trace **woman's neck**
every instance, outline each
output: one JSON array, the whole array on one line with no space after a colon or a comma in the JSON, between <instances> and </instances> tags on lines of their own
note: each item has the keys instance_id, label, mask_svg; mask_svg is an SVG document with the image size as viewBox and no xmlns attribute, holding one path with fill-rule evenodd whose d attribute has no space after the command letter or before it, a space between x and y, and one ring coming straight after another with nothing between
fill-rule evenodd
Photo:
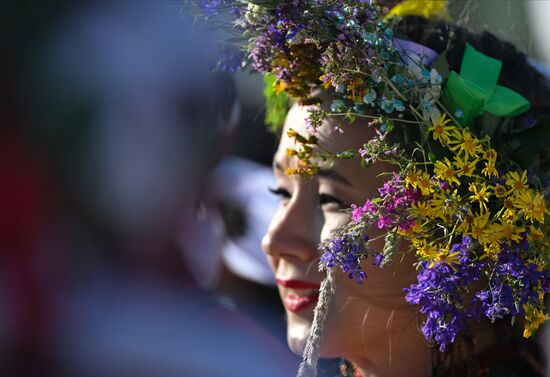
<instances>
[{"instance_id":1,"label":"woman's neck","mask_svg":"<svg viewBox=\"0 0 550 377\"><path fill-rule=\"evenodd\" d=\"M349 358L357 370L356 377L428 377L432 375L433 368L434 354L437 350L427 345L416 327L411 330L404 330L401 336L397 338L395 344L384 353L379 354L375 361L362 355ZM458 347L453 358L457 365L452 366L447 364L448 360L443 359L443 368L452 368L458 365L468 365L473 354L475 358L495 346L496 341L493 329L479 324L475 331L475 338L471 338L470 344L464 343L464 347ZM465 341L461 339L456 342Z\"/></svg>"},{"instance_id":2,"label":"woman's neck","mask_svg":"<svg viewBox=\"0 0 550 377\"><path fill-rule=\"evenodd\" d=\"M386 337L380 338L378 344L369 345L369 349L374 351L366 355L362 354L358 355L350 355L347 359L351 361L355 366L357 370L357 375L363 377L427 377L432 375L432 348L426 342L415 323L410 317L404 316L399 321L399 316L396 316L392 326Z\"/></svg>"}]
</instances>

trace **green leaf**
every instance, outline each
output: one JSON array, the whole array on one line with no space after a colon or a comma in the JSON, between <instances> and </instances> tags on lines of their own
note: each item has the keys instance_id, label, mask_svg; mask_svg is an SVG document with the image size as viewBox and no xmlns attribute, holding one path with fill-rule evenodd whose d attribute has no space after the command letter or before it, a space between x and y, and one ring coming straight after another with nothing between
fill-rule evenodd
<instances>
[{"instance_id":1,"label":"green leaf","mask_svg":"<svg viewBox=\"0 0 550 377\"><path fill-rule=\"evenodd\" d=\"M383 116L380 118L382 123L380 127L380 131L384 133L388 133L392 131L394 129L395 125L394 126L394 121L388 118L388 117Z\"/></svg>"},{"instance_id":2,"label":"green leaf","mask_svg":"<svg viewBox=\"0 0 550 377\"><path fill-rule=\"evenodd\" d=\"M281 128L284 123L288 109L289 101L288 95L284 92L278 93L275 92L274 86L277 81L276 77L271 74L266 74L264 77L264 95L266 99L266 113L265 122L270 128L272 132L276 132Z\"/></svg>"},{"instance_id":3,"label":"green leaf","mask_svg":"<svg viewBox=\"0 0 550 377\"><path fill-rule=\"evenodd\" d=\"M353 149L347 149L337 154L337 158L344 159L350 159L354 157L355 155L355 150Z\"/></svg>"}]
</instances>

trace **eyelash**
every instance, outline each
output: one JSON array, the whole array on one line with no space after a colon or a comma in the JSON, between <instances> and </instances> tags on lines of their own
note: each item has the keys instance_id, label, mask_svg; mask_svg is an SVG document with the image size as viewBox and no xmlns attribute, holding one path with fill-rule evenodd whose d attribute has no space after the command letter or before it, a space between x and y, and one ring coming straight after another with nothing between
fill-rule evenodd
<instances>
[{"instance_id":1,"label":"eyelash","mask_svg":"<svg viewBox=\"0 0 550 377\"><path fill-rule=\"evenodd\" d=\"M343 209L348 207L343 201L331 195L320 193L319 196L319 204L322 206L330 204L334 204L337 205L338 209ZM285 189L281 188L272 189L274 188L267 188L271 193L283 199L287 200L291 198L291 194Z\"/></svg>"}]
</instances>

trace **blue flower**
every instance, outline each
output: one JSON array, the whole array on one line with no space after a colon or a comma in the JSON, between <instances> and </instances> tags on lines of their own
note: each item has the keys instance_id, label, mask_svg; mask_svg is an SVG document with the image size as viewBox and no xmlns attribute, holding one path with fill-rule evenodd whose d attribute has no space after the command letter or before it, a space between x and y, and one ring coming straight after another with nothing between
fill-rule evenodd
<instances>
[{"instance_id":1,"label":"blue flower","mask_svg":"<svg viewBox=\"0 0 550 377\"><path fill-rule=\"evenodd\" d=\"M398 99L394 98L392 102L393 102L393 105L394 109L400 112L403 112L405 109L405 107L402 101Z\"/></svg>"},{"instance_id":2,"label":"blue flower","mask_svg":"<svg viewBox=\"0 0 550 377\"><path fill-rule=\"evenodd\" d=\"M365 104L372 105L376 99L377 98L377 94L375 90L374 89L370 89L368 93L363 96L363 101Z\"/></svg>"},{"instance_id":3,"label":"blue flower","mask_svg":"<svg viewBox=\"0 0 550 377\"><path fill-rule=\"evenodd\" d=\"M345 105L344 101L339 99L336 99L332 101L331 107L331 111L334 112L340 112L345 111L346 106Z\"/></svg>"},{"instance_id":4,"label":"blue flower","mask_svg":"<svg viewBox=\"0 0 550 377\"><path fill-rule=\"evenodd\" d=\"M387 113L389 114L393 112L394 108L394 106L393 97L391 100L386 98L387 97L382 97L382 98L379 103L381 108Z\"/></svg>"}]
</instances>

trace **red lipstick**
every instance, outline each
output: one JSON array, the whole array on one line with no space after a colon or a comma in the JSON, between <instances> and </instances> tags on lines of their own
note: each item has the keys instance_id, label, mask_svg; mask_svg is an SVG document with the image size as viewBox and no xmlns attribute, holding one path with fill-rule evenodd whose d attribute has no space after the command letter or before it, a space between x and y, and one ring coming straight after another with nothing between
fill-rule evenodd
<instances>
[{"instance_id":1,"label":"red lipstick","mask_svg":"<svg viewBox=\"0 0 550 377\"><path fill-rule=\"evenodd\" d=\"M284 299L284 303L286 308L292 312L296 312L301 311L312 305L316 303L318 299L318 294L307 296L298 296L291 292L289 292Z\"/></svg>"},{"instance_id":2,"label":"red lipstick","mask_svg":"<svg viewBox=\"0 0 550 377\"><path fill-rule=\"evenodd\" d=\"M278 285L288 288L301 289L320 289L320 283L310 282L298 280L290 279L283 279L277 278L276 280Z\"/></svg>"}]
</instances>

